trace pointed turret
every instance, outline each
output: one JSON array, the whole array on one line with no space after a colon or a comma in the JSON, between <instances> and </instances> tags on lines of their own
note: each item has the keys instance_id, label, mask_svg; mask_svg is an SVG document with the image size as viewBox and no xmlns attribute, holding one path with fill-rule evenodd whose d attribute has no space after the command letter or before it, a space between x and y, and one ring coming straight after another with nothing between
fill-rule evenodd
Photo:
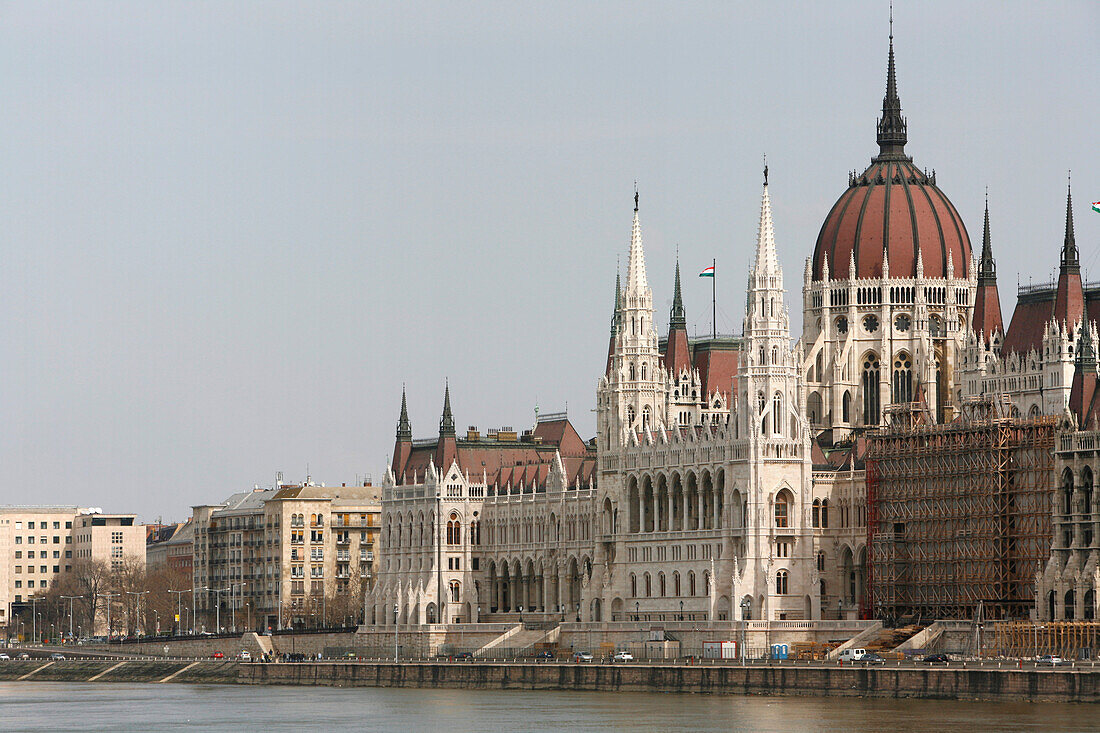
<instances>
[{"instance_id":1,"label":"pointed turret","mask_svg":"<svg viewBox=\"0 0 1100 733\"><path fill-rule=\"evenodd\" d=\"M690 368L690 360L685 311L682 300L679 262L677 257L675 270L674 293L673 303L670 312L670 321L667 345L664 357L665 368L672 372L673 376L678 378L682 371Z\"/></svg>"},{"instance_id":2,"label":"pointed turret","mask_svg":"<svg viewBox=\"0 0 1100 733\"><path fill-rule=\"evenodd\" d=\"M1058 283L1055 301L1054 318L1059 325L1064 323L1071 331L1082 320L1084 308L1084 299L1080 273L1078 250L1075 244L1072 211L1072 192L1067 184L1067 205L1064 241L1062 249Z\"/></svg>"},{"instance_id":3,"label":"pointed turret","mask_svg":"<svg viewBox=\"0 0 1100 733\"><path fill-rule=\"evenodd\" d=\"M610 377L616 340L622 326L622 299L620 275L617 267L613 314L611 321L611 329L609 342L609 346L605 371L605 376Z\"/></svg>"},{"instance_id":4,"label":"pointed turret","mask_svg":"<svg viewBox=\"0 0 1100 733\"><path fill-rule=\"evenodd\" d=\"M405 389L403 384L401 410L396 432L396 439L391 466L393 475L397 477L402 476L412 448L412 431L407 409L407 403Z\"/></svg>"},{"instance_id":5,"label":"pointed turret","mask_svg":"<svg viewBox=\"0 0 1100 733\"><path fill-rule=\"evenodd\" d=\"M457 457L457 448L454 418L452 413L449 394L449 382L445 388L445 395L443 411L440 423L440 429L435 458L435 462L442 472L448 470Z\"/></svg>"},{"instance_id":6,"label":"pointed turret","mask_svg":"<svg viewBox=\"0 0 1100 733\"><path fill-rule=\"evenodd\" d=\"M408 414L407 407L406 392L403 384L402 391L402 397L399 421L397 427L396 436L398 440L411 440L412 436L411 425Z\"/></svg>"},{"instance_id":7,"label":"pointed turret","mask_svg":"<svg viewBox=\"0 0 1100 733\"><path fill-rule=\"evenodd\" d=\"M1069 409L1077 418L1080 429L1094 429L1086 426L1094 422L1097 406L1093 404L1096 399L1097 373L1097 357L1089 327L1085 325L1082 330L1075 362L1075 367L1069 401Z\"/></svg>"},{"instance_id":8,"label":"pointed turret","mask_svg":"<svg viewBox=\"0 0 1100 733\"><path fill-rule=\"evenodd\" d=\"M756 252L753 270L753 274L758 277L769 275L781 275L775 248L774 234L767 179L765 174L758 230Z\"/></svg>"},{"instance_id":9,"label":"pointed turret","mask_svg":"<svg viewBox=\"0 0 1100 733\"><path fill-rule=\"evenodd\" d=\"M988 196L986 197L984 219L982 254L978 269L977 286L972 324L974 332L979 335L984 343L989 343L995 333L1003 333L1003 323L996 281L995 261L992 255L989 218Z\"/></svg>"},{"instance_id":10,"label":"pointed turret","mask_svg":"<svg viewBox=\"0 0 1100 733\"><path fill-rule=\"evenodd\" d=\"M883 102L882 115L877 122L877 139L880 149L879 159L905 159L904 146L907 141L907 123L901 113L902 109L897 89L891 15L890 26L887 80L886 91Z\"/></svg>"},{"instance_id":11,"label":"pointed turret","mask_svg":"<svg viewBox=\"0 0 1100 733\"><path fill-rule=\"evenodd\" d=\"M445 398L442 416L440 423L440 436L448 435L455 436L455 425L450 402L449 391L449 382L445 388Z\"/></svg>"}]
</instances>

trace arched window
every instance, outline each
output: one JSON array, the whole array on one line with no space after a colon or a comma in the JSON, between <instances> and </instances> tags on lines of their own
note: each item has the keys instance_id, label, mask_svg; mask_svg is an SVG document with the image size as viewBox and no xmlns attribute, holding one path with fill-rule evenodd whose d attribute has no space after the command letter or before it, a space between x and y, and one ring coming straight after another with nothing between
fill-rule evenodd
<instances>
[{"instance_id":1,"label":"arched window","mask_svg":"<svg viewBox=\"0 0 1100 733\"><path fill-rule=\"evenodd\" d=\"M666 579L665 575L662 571L658 576L658 584L659 596L663 597L666 596Z\"/></svg>"},{"instance_id":2,"label":"arched window","mask_svg":"<svg viewBox=\"0 0 1100 733\"><path fill-rule=\"evenodd\" d=\"M821 505L821 522L820 526L823 528L829 528L829 502L827 498L822 500Z\"/></svg>"},{"instance_id":3,"label":"arched window","mask_svg":"<svg viewBox=\"0 0 1100 733\"><path fill-rule=\"evenodd\" d=\"M632 573L630 577L631 593L631 597L637 597L637 580L636 575Z\"/></svg>"},{"instance_id":4,"label":"arched window","mask_svg":"<svg viewBox=\"0 0 1100 733\"><path fill-rule=\"evenodd\" d=\"M1087 466L1082 469L1080 487L1080 512L1087 515L1092 513L1093 476L1091 468Z\"/></svg>"},{"instance_id":5,"label":"arched window","mask_svg":"<svg viewBox=\"0 0 1100 733\"><path fill-rule=\"evenodd\" d=\"M877 355L870 353L864 357L862 368L863 416L863 424L868 425L878 425L880 412L879 387L879 361Z\"/></svg>"},{"instance_id":6,"label":"arched window","mask_svg":"<svg viewBox=\"0 0 1100 733\"><path fill-rule=\"evenodd\" d=\"M451 602L456 604L460 602L461 593L460 584L458 581L451 581L449 585L450 589Z\"/></svg>"},{"instance_id":7,"label":"arched window","mask_svg":"<svg viewBox=\"0 0 1100 733\"><path fill-rule=\"evenodd\" d=\"M851 397L850 392L846 390L843 394L842 401L842 421L846 423L850 422L850 413Z\"/></svg>"},{"instance_id":8,"label":"arched window","mask_svg":"<svg viewBox=\"0 0 1100 733\"><path fill-rule=\"evenodd\" d=\"M779 353L778 346L773 345L771 355L771 363L774 365L779 363Z\"/></svg>"},{"instance_id":9,"label":"arched window","mask_svg":"<svg viewBox=\"0 0 1100 733\"><path fill-rule=\"evenodd\" d=\"M1063 513L1068 516L1073 514L1073 473L1068 467L1063 474L1063 482L1062 486L1063 492Z\"/></svg>"},{"instance_id":10,"label":"arched window","mask_svg":"<svg viewBox=\"0 0 1100 733\"><path fill-rule=\"evenodd\" d=\"M776 595L788 595L788 571L784 569L779 569L776 574Z\"/></svg>"},{"instance_id":11,"label":"arched window","mask_svg":"<svg viewBox=\"0 0 1100 733\"><path fill-rule=\"evenodd\" d=\"M452 545L456 545L461 544L461 524L456 513L452 513L446 527L446 532L447 544Z\"/></svg>"},{"instance_id":12,"label":"arched window","mask_svg":"<svg viewBox=\"0 0 1100 733\"><path fill-rule=\"evenodd\" d=\"M766 358L766 354L765 350L762 345L759 349L759 362L761 366L766 365L767 363Z\"/></svg>"},{"instance_id":13,"label":"arched window","mask_svg":"<svg viewBox=\"0 0 1100 733\"><path fill-rule=\"evenodd\" d=\"M899 404L912 402L913 398L912 381L912 366L911 359L908 353L903 351L898 353L894 359L892 379L892 401Z\"/></svg>"},{"instance_id":14,"label":"arched window","mask_svg":"<svg viewBox=\"0 0 1100 733\"><path fill-rule=\"evenodd\" d=\"M636 377L636 370L635 365L632 361L629 365L629 381L635 381Z\"/></svg>"},{"instance_id":15,"label":"arched window","mask_svg":"<svg viewBox=\"0 0 1100 733\"><path fill-rule=\"evenodd\" d=\"M647 376L647 363L643 362L641 365L640 375L641 373L641 380L646 380Z\"/></svg>"},{"instance_id":16,"label":"arched window","mask_svg":"<svg viewBox=\"0 0 1100 733\"><path fill-rule=\"evenodd\" d=\"M695 596L696 592L696 584L694 571L689 571L688 578L688 596Z\"/></svg>"},{"instance_id":17,"label":"arched window","mask_svg":"<svg viewBox=\"0 0 1100 733\"><path fill-rule=\"evenodd\" d=\"M627 423L628 427L633 427L635 421L636 415L635 410L633 406L628 406L626 411L627 419Z\"/></svg>"},{"instance_id":18,"label":"arched window","mask_svg":"<svg viewBox=\"0 0 1100 733\"><path fill-rule=\"evenodd\" d=\"M812 504L812 527L816 528L820 526L820 501L817 499L815 499Z\"/></svg>"},{"instance_id":19,"label":"arched window","mask_svg":"<svg viewBox=\"0 0 1100 733\"><path fill-rule=\"evenodd\" d=\"M824 551L819 551L816 557L817 569L820 573L825 570L825 555Z\"/></svg>"},{"instance_id":20,"label":"arched window","mask_svg":"<svg viewBox=\"0 0 1100 733\"><path fill-rule=\"evenodd\" d=\"M710 594L710 585L711 577L709 571L704 571L704 593L702 594L709 596Z\"/></svg>"},{"instance_id":21,"label":"arched window","mask_svg":"<svg viewBox=\"0 0 1100 733\"><path fill-rule=\"evenodd\" d=\"M470 543L473 545L480 545L480 522L477 520L473 520L470 525L469 535Z\"/></svg>"},{"instance_id":22,"label":"arched window","mask_svg":"<svg viewBox=\"0 0 1100 733\"><path fill-rule=\"evenodd\" d=\"M823 351L819 351L816 358L816 381L824 381L823 370Z\"/></svg>"},{"instance_id":23,"label":"arched window","mask_svg":"<svg viewBox=\"0 0 1100 733\"><path fill-rule=\"evenodd\" d=\"M678 598L681 594L681 578L679 572L675 571L673 574L673 595Z\"/></svg>"},{"instance_id":24,"label":"arched window","mask_svg":"<svg viewBox=\"0 0 1100 733\"><path fill-rule=\"evenodd\" d=\"M650 426L651 409L648 405L643 408L642 425L643 429L649 428Z\"/></svg>"},{"instance_id":25,"label":"arched window","mask_svg":"<svg viewBox=\"0 0 1100 733\"><path fill-rule=\"evenodd\" d=\"M774 508L775 524L776 528L788 528L790 525L791 496L790 492L785 489L780 491L775 500Z\"/></svg>"},{"instance_id":26,"label":"arched window","mask_svg":"<svg viewBox=\"0 0 1100 733\"><path fill-rule=\"evenodd\" d=\"M774 393L772 400L772 425L773 431L777 434L781 433L782 425L782 394L778 391Z\"/></svg>"},{"instance_id":27,"label":"arched window","mask_svg":"<svg viewBox=\"0 0 1100 733\"><path fill-rule=\"evenodd\" d=\"M652 590L651 577L649 573L644 573L645 597L652 597Z\"/></svg>"},{"instance_id":28,"label":"arched window","mask_svg":"<svg viewBox=\"0 0 1100 733\"><path fill-rule=\"evenodd\" d=\"M820 394L815 391L810 394L807 403L807 407L808 417L810 424L816 426L822 423L823 412L822 399Z\"/></svg>"}]
</instances>

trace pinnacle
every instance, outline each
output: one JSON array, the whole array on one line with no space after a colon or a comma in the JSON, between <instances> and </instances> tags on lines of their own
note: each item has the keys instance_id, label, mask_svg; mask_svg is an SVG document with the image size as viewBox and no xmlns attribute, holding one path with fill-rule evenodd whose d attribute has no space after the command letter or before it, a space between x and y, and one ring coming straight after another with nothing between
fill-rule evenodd
<instances>
[{"instance_id":1,"label":"pinnacle","mask_svg":"<svg viewBox=\"0 0 1100 733\"><path fill-rule=\"evenodd\" d=\"M684 306L682 301L680 271L679 262L677 257L675 272L674 297L670 315L670 330L678 328L682 329L686 329L686 319Z\"/></svg>"},{"instance_id":2,"label":"pinnacle","mask_svg":"<svg viewBox=\"0 0 1100 733\"><path fill-rule=\"evenodd\" d=\"M780 275L776 252L768 186L764 184L763 191L757 241L756 255L753 273L757 277L767 275Z\"/></svg>"},{"instance_id":3,"label":"pinnacle","mask_svg":"<svg viewBox=\"0 0 1100 733\"><path fill-rule=\"evenodd\" d=\"M1062 268L1079 268L1078 250L1075 243L1074 229L1074 225L1072 213L1072 195L1071 186L1067 183L1067 193L1066 220L1064 242L1062 250Z\"/></svg>"},{"instance_id":4,"label":"pinnacle","mask_svg":"<svg viewBox=\"0 0 1100 733\"><path fill-rule=\"evenodd\" d=\"M626 292L628 296L641 296L648 290L643 244L638 209L638 195L635 191L635 206L628 264Z\"/></svg>"}]
</instances>

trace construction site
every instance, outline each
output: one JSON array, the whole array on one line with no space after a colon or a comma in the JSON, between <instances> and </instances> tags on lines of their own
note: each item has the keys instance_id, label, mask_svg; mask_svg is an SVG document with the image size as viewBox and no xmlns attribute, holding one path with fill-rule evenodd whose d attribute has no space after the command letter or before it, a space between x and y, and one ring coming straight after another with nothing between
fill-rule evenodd
<instances>
[{"instance_id":1,"label":"construction site","mask_svg":"<svg viewBox=\"0 0 1100 733\"><path fill-rule=\"evenodd\" d=\"M954 421L935 425L921 403L888 407L885 427L868 434L866 460L869 554L864 614L892 625L941 619L1002 620L1029 619L1035 603L1035 578L1050 554L1055 417L1015 417L1012 406L985 396L964 401Z\"/></svg>"}]
</instances>

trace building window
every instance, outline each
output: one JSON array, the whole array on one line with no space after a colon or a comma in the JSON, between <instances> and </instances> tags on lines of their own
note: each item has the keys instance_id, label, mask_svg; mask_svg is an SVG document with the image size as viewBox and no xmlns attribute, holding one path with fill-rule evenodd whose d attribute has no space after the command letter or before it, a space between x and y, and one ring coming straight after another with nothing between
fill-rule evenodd
<instances>
[{"instance_id":1,"label":"building window","mask_svg":"<svg viewBox=\"0 0 1100 733\"><path fill-rule=\"evenodd\" d=\"M862 374L863 408L863 424L868 425L877 425L879 421L880 408L879 393L879 361L877 355L870 353L864 358Z\"/></svg>"},{"instance_id":2,"label":"building window","mask_svg":"<svg viewBox=\"0 0 1100 733\"><path fill-rule=\"evenodd\" d=\"M778 528L789 528L789 521L791 497L790 493L784 488L777 496L774 507L775 525Z\"/></svg>"},{"instance_id":3,"label":"building window","mask_svg":"<svg viewBox=\"0 0 1100 733\"><path fill-rule=\"evenodd\" d=\"M812 527L816 528L820 526L820 503L818 499L815 499L812 504Z\"/></svg>"},{"instance_id":4,"label":"building window","mask_svg":"<svg viewBox=\"0 0 1100 733\"><path fill-rule=\"evenodd\" d=\"M823 551L819 551L816 556L817 568L819 572L823 572L825 569L825 554Z\"/></svg>"},{"instance_id":5,"label":"building window","mask_svg":"<svg viewBox=\"0 0 1100 733\"><path fill-rule=\"evenodd\" d=\"M782 569L776 573L776 595L788 595L788 570Z\"/></svg>"},{"instance_id":6,"label":"building window","mask_svg":"<svg viewBox=\"0 0 1100 733\"><path fill-rule=\"evenodd\" d=\"M790 556L790 543L783 541L778 541L776 548L776 556L779 558L786 558Z\"/></svg>"},{"instance_id":7,"label":"building window","mask_svg":"<svg viewBox=\"0 0 1100 733\"><path fill-rule=\"evenodd\" d=\"M893 366L892 397L893 402L899 404L912 402L912 366L910 356L905 352L900 352L895 358Z\"/></svg>"}]
</instances>

